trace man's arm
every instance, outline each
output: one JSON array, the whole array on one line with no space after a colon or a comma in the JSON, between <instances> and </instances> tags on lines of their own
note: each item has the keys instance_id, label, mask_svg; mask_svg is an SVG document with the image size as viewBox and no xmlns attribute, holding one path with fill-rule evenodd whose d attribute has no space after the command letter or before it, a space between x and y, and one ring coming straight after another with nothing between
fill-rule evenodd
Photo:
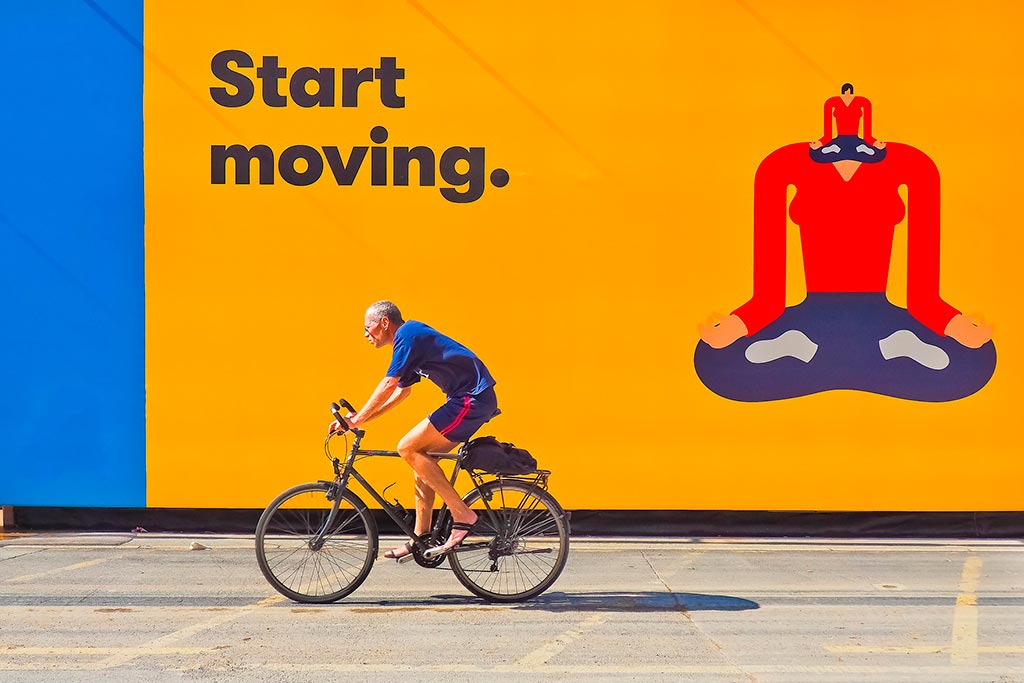
<instances>
[{"instance_id":1,"label":"man's arm","mask_svg":"<svg viewBox=\"0 0 1024 683\"><path fill-rule=\"evenodd\" d=\"M396 387L389 397L385 401L384 403L373 417L377 417L383 414L402 401L411 393L412 387L408 386L406 387Z\"/></svg>"},{"instance_id":2,"label":"man's arm","mask_svg":"<svg viewBox=\"0 0 1024 683\"><path fill-rule=\"evenodd\" d=\"M345 419L351 427L355 427L374 419L402 401L411 391L411 387L399 387L399 377L385 377L380 383L361 410L354 415Z\"/></svg>"}]
</instances>

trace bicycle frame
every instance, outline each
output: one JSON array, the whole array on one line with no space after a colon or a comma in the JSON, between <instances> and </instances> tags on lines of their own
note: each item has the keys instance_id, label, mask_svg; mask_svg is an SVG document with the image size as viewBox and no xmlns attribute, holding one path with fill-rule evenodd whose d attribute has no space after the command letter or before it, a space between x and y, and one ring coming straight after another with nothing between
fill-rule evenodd
<instances>
[{"instance_id":1,"label":"bicycle frame","mask_svg":"<svg viewBox=\"0 0 1024 683\"><path fill-rule=\"evenodd\" d=\"M395 504L388 502L354 467L355 459L366 457L401 457L397 451L385 450L365 450L360 448L365 431L353 428L354 439L349 454L344 463L330 454L329 442L337 433L330 434L325 440L325 452L333 465L335 476L327 495L333 502L331 510L322 527L310 541L310 547L315 550L322 546L325 536L335 520L341 501L340 493L348 488L350 478L354 478L410 540L416 546L423 550L428 547L406 520L405 511L396 500ZM462 470L460 453L427 453L438 460L454 460L455 465L449 480L453 487ZM539 469L533 477L514 476L506 477L527 481L542 490L547 490L547 479L551 472ZM439 536L447 505L443 503L431 529L429 540L435 544L444 541ZM486 547L489 543L467 543L455 548L452 553ZM482 475L469 471L475 488L479 489L486 483ZM495 516L487 499L481 496L487 514L494 523ZM496 475L500 480L503 475Z\"/></svg>"}]
</instances>

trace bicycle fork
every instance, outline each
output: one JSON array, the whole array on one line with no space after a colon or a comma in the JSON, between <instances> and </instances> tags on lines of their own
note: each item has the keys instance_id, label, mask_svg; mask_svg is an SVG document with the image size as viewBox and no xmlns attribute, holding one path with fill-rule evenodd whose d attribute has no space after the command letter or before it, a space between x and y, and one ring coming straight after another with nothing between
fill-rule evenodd
<instances>
[{"instance_id":1,"label":"bicycle fork","mask_svg":"<svg viewBox=\"0 0 1024 683\"><path fill-rule=\"evenodd\" d=\"M331 509L326 519L321 527L317 532L308 542L309 548L313 551L319 551L324 544L328 529L330 529L337 516L341 500L342 484L341 477L334 480L330 485L327 491L326 496L328 500L332 501Z\"/></svg>"}]
</instances>

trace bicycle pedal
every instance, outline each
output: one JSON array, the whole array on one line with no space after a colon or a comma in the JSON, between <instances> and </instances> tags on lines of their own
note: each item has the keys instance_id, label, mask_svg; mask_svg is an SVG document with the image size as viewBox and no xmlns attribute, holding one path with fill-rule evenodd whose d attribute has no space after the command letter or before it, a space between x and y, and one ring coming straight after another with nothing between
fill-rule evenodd
<instances>
[{"instance_id":1,"label":"bicycle pedal","mask_svg":"<svg viewBox=\"0 0 1024 683\"><path fill-rule=\"evenodd\" d=\"M428 559L432 559L448 551L442 546L437 546L428 549L423 552L424 558Z\"/></svg>"},{"instance_id":2,"label":"bicycle pedal","mask_svg":"<svg viewBox=\"0 0 1024 683\"><path fill-rule=\"evenodd\" d=\"M402 557L396 559L398 564L402 564L406 563L415 559L414 554L410 552L410 553Z\"/></svg>"}]
</instances>

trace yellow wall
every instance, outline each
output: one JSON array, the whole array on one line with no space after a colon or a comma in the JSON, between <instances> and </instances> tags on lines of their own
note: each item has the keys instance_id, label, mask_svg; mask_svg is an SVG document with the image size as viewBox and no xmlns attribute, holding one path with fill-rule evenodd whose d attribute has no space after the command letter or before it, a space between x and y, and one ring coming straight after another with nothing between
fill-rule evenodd
<instances>
[{"instance_id":1,"label":"yellow wall","mask_svg":"<svg viewBox=\"0 0 1024 683\"><path fill-rule=\"evenodd\" d=\"M392 298L408 317L427 322L476 350L494 373L504 415L483 430L529 448L554 475L551 489L566 507L617 509L1024 510L1018 396L1022 384L1019 197L1022 103L1018 40L1024 23L1017 3L767 2L505 3L147 2L145 31L148 497L149 506L260 507L285 486L331 474L320 450L329 401L342 394L359 405L383 375L390 357L361 338L362 313L373 300ZM914 145L933 157L942 175L942 293L954 305L993 321L999 358L995 376L977 395L943 405L841 391L773 403L743 404L722 399L704 388L692 369L698 322L745 302L751 291L753 175L759 161L777 146L821 136L821 103L847 80L873 101L876 136ZM506 168L512 181L469 204L450 203L433 187L370 187L367 167L352 187L339 187L328 174L311 186L210 184L210 145L268 144L277 152L292 145L367 145L374 125L387 126L390 145L485 146L488 169ZM356 108L270 108L260 100L232 110L213 103L210 58L226 48L279 57L286 68L378 66L381 56L397 57L405 108L385 108L367 85ZM424 381L407 402L372 426L365 446L386 449L444 398ZM365 468L381 484L400 479L399 496L410 503L409 473L399 461L386 461ZM894 267L890 296L900 304L906 275ZM790 304L799 301L802 275L791 270Z\"/></svg>"}]
</instances>

